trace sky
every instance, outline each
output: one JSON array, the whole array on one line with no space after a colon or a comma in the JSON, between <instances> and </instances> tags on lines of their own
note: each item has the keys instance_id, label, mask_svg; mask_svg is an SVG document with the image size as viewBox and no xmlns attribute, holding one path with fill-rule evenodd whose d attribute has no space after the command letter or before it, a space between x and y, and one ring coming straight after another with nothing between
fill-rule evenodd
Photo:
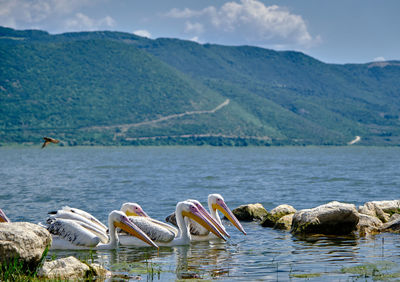
<instances>
[{"instance_id":1,"label":"sky","mask_svg":"<svg viewBox=\"0 0 400 282\"><path fill-rule=\"evenodd\" d=\"M201 44L208 43L237 46L238 45L248 45L277 50L297 50L327 63L363 63L387 60L400 60L400 0L222 0L11 0L0 0L0 25L17 29L41 29L53 34L68 32L106 30L127 32L154 39L164 37L195 41Z\"/></svg>"}]
</instances>

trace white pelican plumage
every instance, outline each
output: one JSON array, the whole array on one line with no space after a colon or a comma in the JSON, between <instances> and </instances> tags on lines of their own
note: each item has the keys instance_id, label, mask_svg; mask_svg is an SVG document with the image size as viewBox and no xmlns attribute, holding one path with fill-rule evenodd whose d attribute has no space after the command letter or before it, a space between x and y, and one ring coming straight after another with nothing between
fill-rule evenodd
<instances>
[{"instance_id":1,"label":"white pelican plumage","mask_svg":"<svg viewBox=\"0 0 400 282\"><path fill-rule=\"evenodd\" d=\"M74 208L72 208L68 206L65 206L61 208L64 211L74 213L84 217L96 224L102 229L106 231L107 231L107 227L100 221L95 217L89 213L80 209ZM59 212L58 210L57 212ZM50 212L49 214L51 214Z\"/></svg>"},{"instance_id":2,"label":"white pelican plumage","mask_svg":"<svg viewBox=\"0 0 400 282\"><path fill-rule=\"evenodd\" d=\"M4 210L0 209L0 223L3 222L11 222L3 211Z\"/></svg>"},{"instance_id":3,"label":"white pelican plumage","mask_svg":"<svg viewBox=\"0 0 400 282\"><path fill-rule=\"evenodd\" d=\"M49 212L50 216L47 220L47 222L51 222L55 219L72 220L88 229L99 237L102 243L107 243L109 239L107 232L107 227L94 217L90 214L84 211L78 209L67 207L63 207L62 209L55 212Z\"/></svg>"},{"instance_id":4,"label":"white pelican plumage","mask_svg":"<svg viewBox=\"0 0 400 282\"><path fill-rule=\"evenodd\" d=\"M108 217L109 233L110 239L108 243L101 243L101 239L93 230L93 225L88 224L78 220L68 219L53 217L47 223L47 228L53 237L51 249L113 249L117 247L119 240L116 230L116 228L120 228L136 238L141 240L147 244L159 248L145 233L136 226L130 222L126 215L120 211L112 211Z\"/></svg>"},{"instance_id":5,"label":"white pelican plumage","mask_svg":"<svg viewBox=\"0 0 400 282\"><path fill-rule=\"evenodd\" d=\"M230 222L239 230L246 236L246 232L240 223L228 207L225 202L223 198L220 194L210 194L208 197L208 205L210 213L213 219L217 222L219 226L221 226L226 233L225 227L224 227L217 211L217 210L221 211ZM195 222L190 221L190 231L192 235L193 240L206 240L216 237L200 225ZM171 223L175 225L175 221L176 222L174 213L166 217L166 221ZM196 200L187 200L193 203L197 206L203 206Z\"/></svg>"},{"instance_id":6,"label":"white pelican plumage","mask_svg":"<svg viewBox=\"0 0 400 282\"><path fill-rule=\"evenodd\" d=\"M221 239L226 240L222 234L218 230L199 210L194 204L186 201L182 202L179 202L176 207L176 216L179 232L171 232L172 227L166 228L143 216L133 216L128 219L133 222L153 240L159 245L165 246L184 245L190 244L191 236L188 227L189 219L192 219L214 234ZM120 245L142 245L142 243L133 237L120 234Z\"/></svg>"},{"instance_id":7,"label":"white pelican plumage","mask_svg":"<svg viewBox=\"0 0 400 282\"><path fill-rule=\"evenodd\" d=\"M153 225L155 229L157 229L160 234L162 234L160 239L164 241L170 241L171 237L174 238L178 235L178 231L176 228L165 223L152 218L147 215L144 211L139 204L135 203L128 202L128 203L123 203L120 210L126 214L130 220L134 223L136 222L140 225L145 225L147 221L150 221ZM144 216L144 220L139 218ZM140 217L136 219L132 217Z\"/></svg>"}]
</instances>

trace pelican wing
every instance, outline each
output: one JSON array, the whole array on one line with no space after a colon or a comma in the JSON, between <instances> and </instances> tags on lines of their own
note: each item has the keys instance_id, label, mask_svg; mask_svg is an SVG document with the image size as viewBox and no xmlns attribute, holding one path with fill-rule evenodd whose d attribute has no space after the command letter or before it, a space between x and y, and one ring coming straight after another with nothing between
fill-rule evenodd
<instances>
[{"instance_id":1,"label":"pelican wing","mask_svg":"<svg viewBox=\"0 0 400 282\"><path fill-rule=\"evenodd\" d=\"M210 232L205 228L196 222L190 219L189 220L190 235L204 236L208 235ZM175 226L177 226L176 217L176 215L174 211L173 213L166 217L166 221L174 225Z\"/></svg>"},{"instance_id":2,"label":"pelican wing","mask_svg":"<svg viewBox=\"0 0 400 282\"><path fill-rule=\"evenodd\" d=\"M107 229L107 227L99 220L95 217L89 213L80 209L74 208L72 208L68 206L64 206L63 208L62 206L62 210L78 214L87 219L100 226L106 231Z\"/></svg>"},{"instance_id":3,"label":"pelican wing","mask_svg":"<svg viewBox=\"0 0 400 282\"><path fill-rule=\"evenodd\" d=\"M75 221L74 220L57 218L54 218L47 221L48 226L47 229L51 234L57 236L57 239L61 239L72 245L77 246L93 247L97 246L100 242L100 238L90 231Z\"/></svg>"},{"instance_id":4,"label":"pelican wing","mask_svg":"<svg viewBox=\"0 0 400 282\"><path fill-rule=\"evenodd\" d=\"M174 228L156 220L144 217L132 216L133 217L128 217L130 221L136 225L154 241L157 242L169 242L173 240L177 235L178 231Z\"/></svg>"},{"instance_id":5,"label":"pelican wing","mask_svg":"<svg viewBox=\"0 0 400 282\"><path fill-rule=\"evenodd\" d=\"M105 234L107 230L107 228L105 227L102 226L104 225L100 225L90 219L85 216L78 213L65 210L58 210L55 214L51 215L51 217L58 218L69 219L78 221L83 222L89 225L90 225L99 230L102 230Z\"/></svg>"}]
</instances>

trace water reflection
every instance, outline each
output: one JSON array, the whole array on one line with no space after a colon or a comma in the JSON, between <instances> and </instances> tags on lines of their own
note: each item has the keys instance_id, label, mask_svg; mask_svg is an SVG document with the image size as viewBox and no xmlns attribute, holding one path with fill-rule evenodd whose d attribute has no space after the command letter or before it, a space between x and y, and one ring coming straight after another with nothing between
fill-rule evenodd
<instances>
[{"instance_id":1,"label":"water reflection","mask_svg":"<svg viewBox=\"0 0 400 282\"><path fill-rule=\"evenodd\" d=\"M225 243L215 240L208 241L194 242L190 246L177 249L178 254L177 261L177 278L181 277L184 274L198 273L203 278L213 278L223 276L229 276L230 272L230 264L234 263L234 258L228 250Z\"/></svg>"}]
</instances>

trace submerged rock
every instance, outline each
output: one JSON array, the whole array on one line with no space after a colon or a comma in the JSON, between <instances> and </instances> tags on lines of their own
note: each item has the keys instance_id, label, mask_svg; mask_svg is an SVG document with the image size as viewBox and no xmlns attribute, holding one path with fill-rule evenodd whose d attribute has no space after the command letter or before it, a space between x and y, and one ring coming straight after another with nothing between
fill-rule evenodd
<instances>
[{"instance_id":1,"label":"submerged rock","mask_svg":"<svg viewBox=\"0 0 400 282\"><path fill-rule=\"evenodd\" d=\"M257 204L252 204L242 205L232 211L238 220L248 221L257 220L262 220L263 217L268 213L266 209L259 203L255 203Z\"/></svg>"},{"instance_id":2,"label":"submerged rock","mask_svg":"<svg viewBox=\"0 0 400 282\"><path fill-rule=\"evenodd\" d=\"M41 262L42 256L46 249L46 247L51 245L51 234L44 228L35 224L24 222L18 222L14 223L0 223L0 263L10 263L17 259L23 262L24 267L30 270L34 270L39 264Z\"/></svg>"},{"instance_id":3,"label":"submerged rock","mask_svg":"<svg viewBox=\"0 0 400 282\"><path fill-rule=\"evenodd\" d=\"M357 225L359 221L359 215L354 205L335 201L324 205L322 205L312 209L306 209L298 211L294 214L291 230L292 234L323 234L342 235L349 234L357 229Z\"/></svg>"},{"instance_id":4,"label":"submerged rock","mask_svg":"<svg viewBox=\"0 0 400 282\"><path fill-rule=\"evenodd\" d=\"M281 205L280 205L273 209L264 216L260 224L264 227L275 227L276 223L280 220L279 219L285 216L291 214L293 214L297 211L292 206L285 204ZM282 229L277 226L276 229ZM285 229L287 228L282 228Z\"/></svg>"},{"instance_id":5,"label":"submerged rock","mask_svg":"<svg viewBox=\"0 0 400 282\"><path fill-rule=\"evenodd\" d=\"M46 262L44 263L42 268L38 272L38 277L42 278L53 279L78 279L94 277L100 277L104 278L109 275L109 272L98 264L89 265L82 262L72 256L68 257Z\"/></svg>"}]
</instances>

